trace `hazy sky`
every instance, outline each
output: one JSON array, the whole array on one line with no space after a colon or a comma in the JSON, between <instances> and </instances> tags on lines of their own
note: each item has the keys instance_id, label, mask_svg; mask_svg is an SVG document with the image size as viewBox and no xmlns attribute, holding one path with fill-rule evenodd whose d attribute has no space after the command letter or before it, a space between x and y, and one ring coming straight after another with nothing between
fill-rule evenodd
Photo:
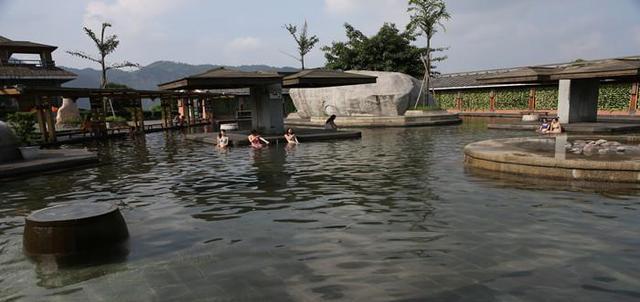
<instances>
[{"instance_id":1,"label":"hazy sky","mask_svg":"<svg viewBox=\"0 0 640 302\"><path fill-rule=\"evenodd\" d=\"M82 31L82 25L97 28L99 23L106 20L114 24L110 32L119 34L121 45L111 60L125 59L145 65L158 60L169 60L195 64L203 63L233 65L246 64L261 64L298 66L297 62L281 52L295 53L295 46L290 36L283 28L284 23L302 24L307 19L311 32L320 38L320 46L345 39L343 23L348 22L368 35L375 33L384 22L393 22L403 29L408 20L406 0L133 0L103 0L93 1L71 0L0 0L0 34L14 40L27 40L60 46L53 56L58 65L77 67L97 67L90 63L66 54L64 50L81 50L95 52L95 48ZM447 5L453 18L445 24L448 30L439 32L434 39L435 46L447 46L449 59L440 65L441 72L451 72L561 62L577 58L592 59L640 54L640 0L448 0ZM325 63L323 54L318 47L307 56L307 66L320 66Z\"/></svg>"}]
</instances>

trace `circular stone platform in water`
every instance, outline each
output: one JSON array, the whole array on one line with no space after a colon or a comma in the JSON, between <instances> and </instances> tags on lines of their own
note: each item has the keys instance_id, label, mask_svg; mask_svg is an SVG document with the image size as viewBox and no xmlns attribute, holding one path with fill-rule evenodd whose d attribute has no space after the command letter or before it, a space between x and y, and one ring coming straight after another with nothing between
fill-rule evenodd
<instances>
[{"instance_id":1,"label":"circular stone platform in water","mask_svg":"<svg viewBox=\"0 0 640 302\"><path fill-rule=\"evenodd\" d=\"M69 256L80 255L99 250L107 250L117 247L127 239L129 235L126 224L117 206L109 203L95 203L91 204L72 204L55 206L39 210L26 217L23 239L24 252L30 256L48 255L59 256Z\"/></svg>"},{"instance_id":2,"label":"circular stone platform in water","mask_svg":"<svg viewBox=\"0 0 640 302\"><path fill-rule=\"evenodd\" d=\"M530 176L541 178L615 182L629 182L640 183L640 138L628 136L619 136L597 137L560 135L555 137L531 137L488 140L469 144L464 149L466 166L492 171Z\"/></svg>"}]
</instances>

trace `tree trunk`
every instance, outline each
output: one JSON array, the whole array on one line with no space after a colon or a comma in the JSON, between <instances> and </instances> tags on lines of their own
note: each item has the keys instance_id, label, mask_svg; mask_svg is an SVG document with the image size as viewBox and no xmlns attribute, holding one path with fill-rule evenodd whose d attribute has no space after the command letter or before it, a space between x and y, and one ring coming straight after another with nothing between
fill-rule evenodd
<instances>
[{"instance_id":1,"label":"tree trunk","mask_svg":"<svg viewBox=\"0 0 640 302\"><path fill-rule=\"evenodd\" d=\"M301 55L301 60L302 70L306 69L305 68L304 63L304 55Z\"/></svg>"},{"instance_id":2,"label":"tree trunk","mask_svg":"<svg viewBox=\"0 0 640 302\"><path fill-rule=\"evenodd\" d=\"M431 36L427 36L427 49L426 68L425 81L426 85L425 85L427 95L426 93L425 105L427 105L428 104L429 96L430 80L431 68L431 55L430 42Z\"/></svg>"}]
</instances>

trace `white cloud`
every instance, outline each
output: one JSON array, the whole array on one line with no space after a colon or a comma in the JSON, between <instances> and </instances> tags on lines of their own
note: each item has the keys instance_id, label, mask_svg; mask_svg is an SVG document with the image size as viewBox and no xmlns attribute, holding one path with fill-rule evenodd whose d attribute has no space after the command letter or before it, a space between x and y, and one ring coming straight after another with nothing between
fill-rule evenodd
<instances>
[{"instance_id":1,"label":"white cloud","mask_svg":"<svg viewBox=\"0 0 640 302\"><path fill-rule=\"evenodd\" d=\"M185 5L182 1L162 0L118 0L108 4L104 1L93 1L87 4L84 16L83 15L84 25L93 28L98 28L102 22L112 22L114 26L118 27L120 33L136 35L145 33L155 19L163 16L177 6Z\"/></svg>"},{"instance_id":2,"label":"white cloud","mask_svg":"<svg viewBox=\"0 0 640 302\"><path fill-rule=\"evenodd\" d=\"M325 0L325 7L328 12L332 13L341 14L345 14L350 13L354 11L359 8L362 4L366 4L368 2L365 0Z\"/></svg>"},{"instance_id":3,"label":"white cloud","mask_svg":"<svg viewBox=\"0 0 640 302\"><path fill-rule=\"evenodd\" d=\"M228 51L234 52L238 52L253 51L258 49L261 45L260 39L253 37L248 36L246 37L242 37L236 38L229 42L226 47Z\"/></svg>"}]
</instances>

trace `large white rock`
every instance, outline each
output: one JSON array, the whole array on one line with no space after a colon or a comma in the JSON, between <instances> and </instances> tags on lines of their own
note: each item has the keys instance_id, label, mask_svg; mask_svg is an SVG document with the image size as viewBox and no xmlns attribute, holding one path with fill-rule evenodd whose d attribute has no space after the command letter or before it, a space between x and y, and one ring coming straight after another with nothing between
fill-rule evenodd
<instances>
[{"instance_id":1,"label":"large white rock","mask_svg":"<svg viewBox=\"0 0 640 302\"><path fill-rule=\"evenodd\" d=\"M323 117L334 114L341 117L358 116L402 116L409 107L415 102L420 90L420 80L405 74L396 72L364 71L347 71L353 73L377 76L377 83L323 88L297 88L289 90L289 94L297 110L297 114L302 118Z\"/></svg>"},{"instance_id":2,"label":"large white rock","mask_svg":"<svg viewBox=\"0 0 640 302\"><path fill-rule=\"evenodd\" d=\"M63 102L61 107L58 110L56 118L56 128L61 128L77 126L80 121L80 113L77 105L74 99L67 98L63 98Z\"/></svg>"},{"instance_id":3,"label":"large white rock","mask_svg":"<svg viewBox=\"0 0 640 302\"><path fill-rule=\"evenodd\" d=\"M0 121L0 163L9 162L22 159L21 153L18 147L19 143L18 139L8 125L2 121Z\"/></svg>"}]
</instances>

